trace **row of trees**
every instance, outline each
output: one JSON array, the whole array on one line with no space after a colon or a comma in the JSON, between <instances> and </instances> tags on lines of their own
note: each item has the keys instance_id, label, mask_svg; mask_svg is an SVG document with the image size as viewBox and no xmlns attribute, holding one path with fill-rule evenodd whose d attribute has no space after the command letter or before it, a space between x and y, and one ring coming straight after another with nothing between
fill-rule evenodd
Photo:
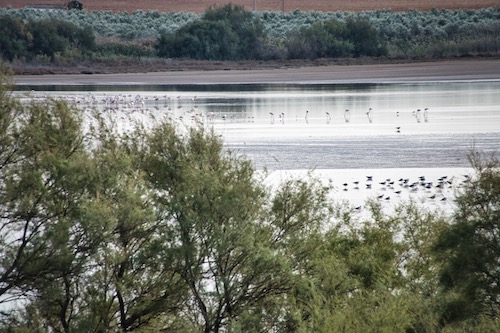
<instances>
[{"instance_id":1,"label":"row of trees","mask_svg":"<svg viewBox=\"0 0 500 333\"><path fill-rule=\"evenodd\" d=\"M60 20L73 23L80 27L91 27L96 37L97 45L93 57L155 57L159 56L213 59L256 59L312 58L326 56L338 57L367 55L372 56L386 55L390 57L415 58L433 58L469 55L495 55L499 53L500 20L500 9L494 8L471 10L444 10L395 12L384 10L357 13L341 12L306 12L296 11L287 13L269 12L247 12L241 7L229 5L221 8L210 8L203 14L183 13L136 12L131 14L123 13L76 11L43 11L31 9L19 9L1 8L0 14L16 17L25 23L33 21ZM242 30L233 22L240 18L246 27ZM251 39L255 42L250 52L243 52ZM366 43L372 45L367 49L358 49ZM370 41L358 32L369 33Z\"/></svg>"},{"instance_id":2,"label":"row of trees","mask_svg":"<svg viewBox=\"0 0 500 333\"><path fill-rule=\"evenodd\" d=\"M255 172L251 162L225 149L218 135L202 127L182 131L168 123L139 123L128 132L115 131L113 120L98 114L82 113L59 100L20 103L3 80L0 92L0 332L224 332L377 332L384 331L423 332L498 332L500 304L499 294L500 162L470 155L476 173L456 196L457 210L450 217L408 201L386 216L377 202L367 202L372 215L360 218L347 203L331 202L330 186L314 179L287 179L271 188L265 185L265 174Z\"/></svg>"},{"instance_id":3,"label":"row of trees","mask_svg":"<svg viewBox=\"0 0 500 333\"><path fill-rule=\"evenodd\" d=\"M62 20L52 19L25 22L12 16L5 15L0 17L0 54L5 60L12 61L15 59L31 59L37 56L47 56L53 60L57 54L62 56L71 54L76 51L79 55L84 54L89 54L95 47L95 37L94 33L90 27L79 28L74 24Z\"/></svg>"}]
</instances>

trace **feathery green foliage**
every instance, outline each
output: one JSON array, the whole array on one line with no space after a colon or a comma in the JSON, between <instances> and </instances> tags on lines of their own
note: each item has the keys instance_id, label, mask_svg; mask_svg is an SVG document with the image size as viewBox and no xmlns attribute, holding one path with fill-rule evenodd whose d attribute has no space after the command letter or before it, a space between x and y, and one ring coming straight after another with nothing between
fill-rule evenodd
<instances>
[{"instance_id":1,"label":"feathery green foliage","mask_svg":"<svg viewBox=\"0 0 500 333\"><path fill-rule=\"evenodd\" d=\"M471 156L471 161L477 174L469 179L457 197L457 209L454 215L454 223L444 230L435 245L434 249L442 264L440 272L440 281L445 291L447 306L443 315L443 320L449 322L458 322L483 315L493 319L498 318L500 307L500 173L500 162L494 159L487 160L476 153Z\"/></svg>"},{"instance_id":2,"label":"feathery green foliage","mask_svg":"<svg viewBox=\"0 0 500 333\"><path fill-rule=\"evenodd\" d=\"M336 212L331 201L331 187L311 178L285 180L271 188L264 186L265 174L256 174L251 162L224 148L222 140L212 131L195 127L183 132L170 123L159 123L147 129L141 126L120 135L103 116L78 113L64 101L52 100L22 102L11 95L8 77L2 76L0 95L0 332L137 332L160 331L183 332L309 332L382 331L429 332L498 331L499 161L470 155L476 173L457 196L457 208L452 216L426 209L413 202L403 203L387 214L375 200L367 202L371 215L359 217L344 205Z\"/></svg>"}]
</instances>

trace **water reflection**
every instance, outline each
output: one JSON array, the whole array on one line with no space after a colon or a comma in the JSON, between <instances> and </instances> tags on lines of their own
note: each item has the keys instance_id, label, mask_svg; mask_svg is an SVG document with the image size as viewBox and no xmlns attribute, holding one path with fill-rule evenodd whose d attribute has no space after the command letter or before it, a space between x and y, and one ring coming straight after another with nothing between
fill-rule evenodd
<instances>
[{"instance_id":1,"label":"water reflection","mask_svg":"<svg viewBox=\"0 0 500 333\"><path fill-rule=\"evenodd\" d=\"M498 111L500 86L499 82L473 82L463 83L450 83L386 84L326 85L213 85L149 86L25 86L16 88L28 91L34 89L38 93L43 93L53 96L66 97L87 92L98 100L102 100L107 96L117 96L117 99L140 95L144 98L146 103L152 104L155 99L164 101L163 106L183 108L196 106L200 112L220 114L230 113L237 118L268 119L269 112L286 115L287 119L305 119L306 113L310 123L313 119L352 122L358 121L379 122L391 120L393 116L414 115L416 121L429 120L431 115L438 118L450 113L459 116L461 112L472 110L479 112ZM427 108L428 112L417 112ZM161 106L156 102L155 107ZM348 115L345 110L350 110Z\"/></svg>"},{"instance_id":2,"label":"water reflection","mask_svg":"<svg viewBox=\"0 0 500 333\"><path fill-rule=\"evenodd\" d=\"M124 123L137 119L164 119L188 126L201 124L211 126L223 136L227 147L237 149L251 158L260 167L299 169L330 168L468 166L465 156L472 146L490 152L496 151L500 145L500 82L450 82L444 83L331 85L200 85L164 86L54 86L18 87L16 93L29 98L53 97L66 99L83 110L97 110L101 112L110 112Z\"/></svg>"}]
</instances>

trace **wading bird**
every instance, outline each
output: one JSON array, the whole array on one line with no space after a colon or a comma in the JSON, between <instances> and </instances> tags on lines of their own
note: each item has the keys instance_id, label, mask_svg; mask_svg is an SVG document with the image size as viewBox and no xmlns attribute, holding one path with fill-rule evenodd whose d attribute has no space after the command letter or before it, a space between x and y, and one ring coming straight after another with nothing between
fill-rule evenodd
<instances>
[{"instance_id":1,"label":"wading bird","mask_svg":"<svg viewBox=\"0 0 500 333\"><path fill-rule=\"evenodd\" d=\"M350 122L350 110L348 109L347 108L344 112L344 118L346 123Z\"/></svg>"}]
</instances>

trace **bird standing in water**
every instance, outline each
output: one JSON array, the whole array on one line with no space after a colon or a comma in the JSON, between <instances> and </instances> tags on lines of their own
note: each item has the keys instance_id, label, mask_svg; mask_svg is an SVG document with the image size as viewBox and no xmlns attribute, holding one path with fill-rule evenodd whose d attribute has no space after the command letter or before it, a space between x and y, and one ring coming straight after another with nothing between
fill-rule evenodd
<instances>
[{"instance_id":1,"label":"bird standing in water","mask_svg":"<svg viewBox=\"0 0 500 333\"><path fill-rule=\"evenodd\" d=\"M373 119L373 111L371 107L370 107L368 111L366 113L367 117L369 122L372 123Z\"/></svg>"},{"instance_id":2,"label":"bird standing in water","mask_svg":"<svg viewBox=\"0 0 500 333\"><path fill-rule=\"evenodd\" d=\"M346 123L350 122L350 110L348 109L346 109L344 113L344 118Z\"/></svg>"}]
</instances>

